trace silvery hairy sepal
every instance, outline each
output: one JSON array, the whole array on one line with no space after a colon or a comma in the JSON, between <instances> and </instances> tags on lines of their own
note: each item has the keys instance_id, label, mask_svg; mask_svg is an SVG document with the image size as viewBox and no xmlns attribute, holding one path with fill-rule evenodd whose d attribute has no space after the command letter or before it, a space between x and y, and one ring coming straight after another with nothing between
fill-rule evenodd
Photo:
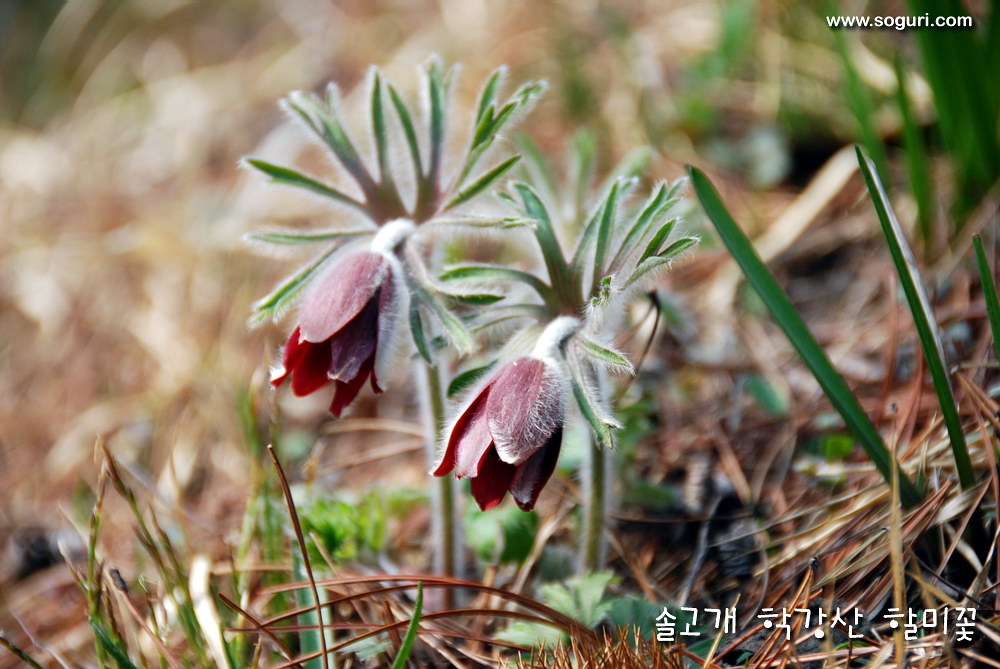
<instances>
[{"instance_id":1,"label":"silvery hairy sepal","mask_svg":"<svg viewBox=\"0 0 1000 669\"><path fill-rule=\"evenodd\" d=\"M499 504L509 491L520 508L527 511L533 508L542 489L554 472L561 446L569 384L561 352L564 341L579 329L579 320L562 316L547 326L531 355L518 357L505 363L479 388L451 426L440 462L432 473L436 476L445 476L454 471L457 478L470 477L472 493L481 509L486 510Z\"/></svg>"},{"instance_id":2,"label":"silvery hairy sepal","mask_svg":"<svg viewBox=\"0 0 1000 669\"><path fill-rule=\"evenodd\" d=\"M356 397L367 379L376 394L383 391L398 349L401 316L408 311L409 294L405 284L403 268L392 249L415 228L410 221L400 220L385 225L366 248L350 252L338 259L313 283L300 306L298 324L286 343L281 364L273 371L271 383L279 387L290 375L292 391L299 396L308 395L331 383L336 386L329 411L338 417Z\"/></svg>"}]
</instances>

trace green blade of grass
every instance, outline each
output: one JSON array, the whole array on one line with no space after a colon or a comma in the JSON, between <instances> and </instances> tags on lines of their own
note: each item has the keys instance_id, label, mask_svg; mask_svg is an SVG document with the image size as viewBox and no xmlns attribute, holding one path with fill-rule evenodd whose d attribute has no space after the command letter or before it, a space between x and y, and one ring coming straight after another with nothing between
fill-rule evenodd
<instances>
[{"instance_id":1,"label":"green blade of grass","mask_svg":"<svg viewBox=\"0 0 1000 669\"><path fill-rule=\"evenodd\" d=\"M923 353L931 375L949 437L958 474L963 490L975 486L975 478L944 358L940 338L929 301L924 291L915 261L872 161L864 156L860 147L856 147L858 160L874 205L915 324Z\"/></svg>"},{"instance_id":2,"label":"green blade of grass","mask_svg":"<svg viewBox=\"0 0 1000 669\"><path fill-rule=\"evenodd\" d=\"M129 658L121 646L104 628L104 627L92 618L89 621L92 629L101 647L111 655L121 669L139 669Z\"/></svg>"},{"instance_id":3,"label":"green blade of grass","mask_svg":"<svg viewBox=\"0 0 1000 669\"><path fill-rule=\"evenodd\" d=\"M934 99L942 138L952 158L958 194L955 199L955 212L959 223L971 211L1000 175L1000 143L996 131L996 116L998 109L998 97L994 83L996 75L995 61L988 60L990 53L989 34L983 35L983 29L950 29L916 30L913 34ZM969 13L959 0L909 0L908 5L915 17L927 13L935 16L961 16Z\"/></svg>"},{"instance_id":4,"label":"green blade of grass","mask_svg":"<svg viewBox=\"0 0 1000 669\"><path fill-rule=\"evenodd\" d=\"M851 56L845 30L832 30L837 52L842 62L848 103L858 125L862 142L874 160L881 174L885 174L887 162L884 144L875 124L875 116L873 110L873 103L869 91L861 80ZM834 1L830 0L827 3L827 14L832 15L836 13Z\"/></svg>"},{"instance_id":5,"label":"green blade of grass","mask_svg":"<svg viewBox=\"0 0 1000 669\"><path fill-rule=\"evenodd\" d=\"M32 669L44 669L44 667L31 657L24 651L15 645L0 631L0 646L6 648L10 653L14 655L28 666L32 667Z\"/></svg>"},{"instance_id":6,"label":"green blade of grass","mask_svg":"<svg viewBox=\"0 0 1000 669\"><path fill-rule=\"evenodd\" d=\"M993 339L998 359L1000 362L1000 301L998 297L996 285L993 278L980 237L976 235L973 239L981 282Z\"/></svg>"},{"instance_id":7,"label":"green blade of grass","mask_svg":"<svg viewBox=\"0 0 1000 669\"><path fill-rule=\"evenodd\" d=\"M774 318L816 379L834 407L886 481L891 484L893 462L876 428L862 409L858 401L805 324L788 297L756 252L748 239L726 209L718 193L706 175L698 168L687 166L695 193L719 235ZM921 495L909 480L900 472L900 487L903 503L912 507L920 502Z\"/></svg>"},{"instance_id":8,"label":"green blade of grass","mask_svg":"<svg viewBox=\"0 0 1000 669\"><path fill-rule=\"evenodd\" d=\"M917 220L923 248L926 252L931 242L933 217L933 191L928 169L930 162L922 136L911 106L906 84L906 77L901 61L898 57L894 64L897 81L896 97L903 125L903 140L912 193L917 204L918 213Z\"/></svg>"},{"instance_id":9,"label":"green blade of grass","mask_svg":"<svg viewBox=\"0 0 1000 669\"><path fill-rule=\"evenodd\" d=\"M417 592L413 615L395 660L391 669L404 669L410 654L419 629L419 624L422 612L423 596L423 586L422 582L418 582Z\"/></svg>"}]
</instances>

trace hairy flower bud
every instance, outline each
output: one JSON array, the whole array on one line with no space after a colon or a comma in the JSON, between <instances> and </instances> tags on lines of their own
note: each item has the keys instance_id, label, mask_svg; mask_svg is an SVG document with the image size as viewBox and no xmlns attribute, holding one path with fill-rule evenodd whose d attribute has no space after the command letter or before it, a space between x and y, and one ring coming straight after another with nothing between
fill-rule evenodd
<instances>
[{"instance_id":1,"label":"hairy flower bud","mask_svg":"<svg viewBox=\"0 0 1000 669\"><path fill-rule=\"evenodd\" d=\"M432 474L442 477L454 471L457 477L471 477L471 491L481 509L485 510L498 505L509 490L522 510L533 508L542 489L554 471L560 450L565 413L566 379L555 359L525 356L512 360L501 367L471 401L452 426L442 459Z\"/></svg>"},{"instance_id":2,"label":"hairy flower bud","mask_svg":"<svg viewBox=\"0 0 1000 669\"><path fill-rule=\"evenodd\" d=\"M285 345L282 364L273 371L271 383L279 387L289 375L293 392L299 396L308 395L333 382L336 387L329 411L338 417L355 398L367 379L376 393L382 392L391 357L391 350L400 314L405 312L408 299L399 262L392 255L363 250L342 258L315 282L299 308L299 323Z\"/></svg>"}]
</instances>

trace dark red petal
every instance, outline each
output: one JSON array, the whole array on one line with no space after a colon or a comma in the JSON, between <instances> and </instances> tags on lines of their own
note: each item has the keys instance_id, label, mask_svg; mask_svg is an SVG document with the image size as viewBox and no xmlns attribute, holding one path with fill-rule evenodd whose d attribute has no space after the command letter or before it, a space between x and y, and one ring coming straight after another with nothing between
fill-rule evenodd
<instances>
[{"instance_id":1,"label":"dark red petal","mask_svg":"<svg viewBox=\"0 0 1000 669\"><path fill-rule=\"evenodd\" d=\"M299 396L307 395L326 385L329 381L327 373L330 364L331 354L330 348L327 342L309 345L307 351L301 360L292 371L292 379L291 386L294 393Z\"/></svg>"},{"instance_id":2,"label":"dark red petal","mask_svg":"<svg viewBox=\"0 0 1000 669\"><path fill-rule=\"evenodd\" d=\"M360 251L340 260L318 279L299 308L299 321L303 338L312 342L321 342L327 340L358 315L370 301L383 282L389 265L383 256L366 251Z\"/></svg>"},{"instance_id":3,"label":"dark red petal","mask_svg":"<svg viewBox=\"0 0 1000 669\"><path fill-rule=\"evenodd\" d=\"M481 461L478 475L471 479L471 493L483 512L496 506L503 500L518 468L501 461L494 448L488 448Z\"/></svg>"},{"instance_id":4,"label":"dark red petal","mask_svg":"<svg viewBox=\"0 0 1000 669\"><path fill-rule=\"evenodd\" d=\"M355 399L372 369L374 360L374 356L370 356L361 366L355 378L347 380L337 380L335 383L335 391L333 399L329 409L334 416L339 418L343 410Z\"/></svg>"},{"instance_id":5,"label":"dark red petal","mask_svg":"<svg viewBox=\"0 0 1000 669\"><path fill-rule=\"evenodd\" d=\"M281 385L287 377L301 361L308 351L311 344L308 342L300 342L300 328L296 327L288 339L284 348L282 366L276 370L270 382L273 386L277 387Z\"/></svg>"},{"instance_id":6,"label":"dark red petal","mask_svg":"<svg viewBox=\"0 0 1000 669\"><path fill-rule=\"evenodd\" d=\"M545 444L564 419L564 390L560 373L554 365L534 357L521 357L504 365L493 380L493 388L487 409L489 428L494 439L499 457L509 464L520 465Z\"/></svg>"},{"instance_id":7,"label":"dark red petal","mask_svg":"<svg viewBox=\"0 0 1000 669\"><path fill-rule=\"evenodd\" d=\"M530 511L535 505L541 491L552 475L555 469L561 447L563 429L559 426L547 443L526 461L518 467L509 489L518 506L525 511Z\"/></svg>"},{"instance_id":8,"label":"dark red petal","mask_svg":"<svg viewBox=\"0 0 1000 669\"><path fill-rule=\"evenodd\" d=\"M363 364L374 356L377 344L377 330L378 306L377 294L369 301L358 315L350 321L339 331L330 338L331 357L329 369L329 379L350 382L357 377Z\"/></svg>"},{"instance_id":9,"label":"dark red petal","mask_svg":"<svg viewBox=\"0 0 1000 669\"><path fill-rule=\"evenodd\" d=\"M474 440L481 429L472 430L479 425L486 426L485 409L490 387L486 386L480 393L468 406L452 427L445 450L439 463L432 473L436 476L444 476L451 472L457 465L460 448L469 448L471 444L470 437ZM481 458L481 451L489 446L490 439L487 431L482 449L473 449L480 451L480 455L476 457L477 462Z\"/></svg>"}]
</instances>

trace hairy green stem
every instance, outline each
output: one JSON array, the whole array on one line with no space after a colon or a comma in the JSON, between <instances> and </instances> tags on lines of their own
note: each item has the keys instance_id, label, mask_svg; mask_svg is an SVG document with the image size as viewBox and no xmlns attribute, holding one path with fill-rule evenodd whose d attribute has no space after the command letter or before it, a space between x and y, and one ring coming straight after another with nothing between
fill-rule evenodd
<instances>
[{"instance_id":1,"label":"hairy green stem","mask_svg":"<svg viewBox=\"0 0 1000 669\"><path fill-rule=\"evenodd\" d=\"M605 564L606 544L604 530L607 500L607 449L587 431L588 439L584 472L584 510L581 558L579 569L581 574L601 570Z\"/></svg>"},{"instance_id":2,"label":"hairy green stem","mask_svg":"<svg viewBox=\"0 0 1000 669\"><path fill-rule=\"evenodd\" d=\"M435 568L437 573L447 576L455 576L458 570L456 533L457 535L457 520L453 477L447 476L436 479L438 488L434 497L434 508L433 519L436 543ZM445 411L444 396L439 369L436 365L425 364L424 369L426 384L425 402L427 407L429 428L427 442L427 455L429 466L433 467L438 457L437 451L445 426Z\"/></svg>"}]
</instances>

